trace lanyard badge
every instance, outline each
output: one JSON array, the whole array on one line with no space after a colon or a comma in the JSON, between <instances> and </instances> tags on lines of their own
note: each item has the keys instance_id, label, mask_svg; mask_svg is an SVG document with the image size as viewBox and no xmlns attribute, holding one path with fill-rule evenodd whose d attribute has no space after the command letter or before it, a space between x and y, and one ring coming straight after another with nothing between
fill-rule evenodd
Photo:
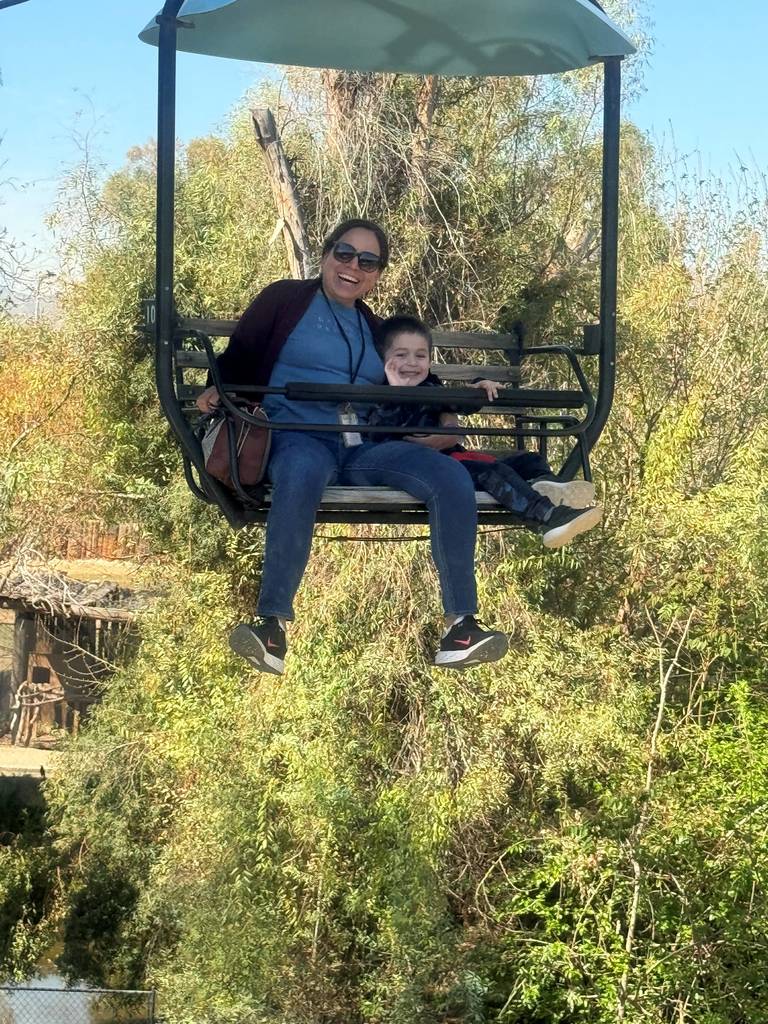
<instances>
[{"instance_id":1,"label":"lanyard badge","mask_svg":"<svg viewBox=\"0 0 768 1024\"><path fill-rule=\"evenodd\" d=\"M358 415L350 403L344 403L339 406L337 411L339 423L343 425L359 425L359 420ZM345 447L351 447L359 445L363 443L362 437L359 432L344 431L342 434L342 441Z\"/></svg>"},{"instance_id":2,"label":"lanyard badge","mask_svg":"<svg viewBox=\"0 0 768 1024\"><path fill-rule=\"evenodd\" d=\"M341 322L337 316L325 292L321 289L323 295L341 336L346 346L348 357L350 383L354 384L358 376L365 353L365 335L360 310L356 307L357 320L360 337L360 349L356 364L353 368L353 351L352 344ZM351 403L347 402L338 406L337 413L339 423L346 426L355 426L360 424L358 416ZM345 431L341 434L344 447L350 447L361 445L363 441L361 433L352 431Z\"/></svg>"}]
</instances>

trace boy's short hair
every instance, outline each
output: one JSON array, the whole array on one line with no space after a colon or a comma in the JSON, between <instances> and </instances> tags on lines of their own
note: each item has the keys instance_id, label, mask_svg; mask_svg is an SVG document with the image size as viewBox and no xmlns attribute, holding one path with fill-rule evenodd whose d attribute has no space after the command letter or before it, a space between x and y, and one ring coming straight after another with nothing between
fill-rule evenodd
<instances>
[{"instance_id":1,"label":"boy's short hair","mask_svg":"<svg viewBox=\"0 0 768 1024\"><path fill-rule=\"evenodd\" d=\"M412 333L420 335L426 340L430 356L432 353L433 345L431 331L423 321L415 316L407 314L399 314L388 318L380 325L377 334L377 347L382 358L387 353L397 335L404 333Z\"/></svg>"}]
</instances>

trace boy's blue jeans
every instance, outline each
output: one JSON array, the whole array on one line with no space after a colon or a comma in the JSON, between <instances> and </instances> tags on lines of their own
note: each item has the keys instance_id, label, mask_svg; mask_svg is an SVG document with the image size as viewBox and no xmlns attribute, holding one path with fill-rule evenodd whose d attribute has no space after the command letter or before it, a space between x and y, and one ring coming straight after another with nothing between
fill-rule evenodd
<instances>
[{"instance_id":1,"label":"boy's blue jeans","mask_svg":"<svg viewBox=\"0 0 768 1024\"><path fill-rule=\"evenodd\" d=\"M447 615L474 614L477 610L474 557L477 528L477 512L473 482L463 467L453 459L416 443L397 441L378 443L368 442L349 448L344 447L340 435L275 430L267 476L272 484L272 500L267 522L265 553L257 615L293 619L293 600L308 562L317 508L324 489L329 485L382 486L405 491L424 502L429 512L432 555L439 575L444 609Z\"/></svg>"}]
</instances>

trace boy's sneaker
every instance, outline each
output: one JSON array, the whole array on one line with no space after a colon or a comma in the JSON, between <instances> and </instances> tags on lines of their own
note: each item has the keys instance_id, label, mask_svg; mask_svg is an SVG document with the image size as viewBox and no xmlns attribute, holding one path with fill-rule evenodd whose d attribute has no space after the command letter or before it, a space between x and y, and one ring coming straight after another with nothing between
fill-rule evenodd
<instances>
[{"instance_id":1,"label":"boy's sneaker","mask_svg":"<svg viewBox=\"0 0 768 1024\"><path fill-rule=\"evenodd\" d=\"M594 506L583 509L573 508L563 505L554 508L546 522L538 524L537 528L542 537L544 546L548 548L558 548L564 546L577 536L590 530L599 523L602 518L603 510L601 506Z\"/></svg>"},{"instance_id":2,"label":"boy's sneaker","mask_svg":"<svg viewBox=\"0 0 768 1024\"><path fill-rule=\"evenodd\" d=\"M234 629L229 638L229 645L233 651L250 662L258 671L280 675L284 670L284 662L287 650L286 634L277 617L272 616L253 623L241 623Z\"/></svg>"},{"instance_id":3,"label":"boy's sneaker","mask_svg":"<svg viewBox=\"0 0 768 1024\"><path fill-rule=\"evenodd\" d=\"M491 662L501 659L508 651L508 638L503 632L485 629L472 615L465 615L451 626L441 639L440 648L435 657L434 664L446 668L462 669L477 664Z\"/></svg>"},{"instance_id":4,"label":"boy's sneaker","mask_svg":"<svg viewBox=\"0 0 768 1024\"><path fill-rule=\"evenodd\" d=\"M531 487L538 493L546 497L555 505L565 505L575 509L585 508L593 504L595 499L595 487L591 481L576 479L569 481L563 481L553 475L546 475L531 481Z\"/></svg>"}]
</instances>

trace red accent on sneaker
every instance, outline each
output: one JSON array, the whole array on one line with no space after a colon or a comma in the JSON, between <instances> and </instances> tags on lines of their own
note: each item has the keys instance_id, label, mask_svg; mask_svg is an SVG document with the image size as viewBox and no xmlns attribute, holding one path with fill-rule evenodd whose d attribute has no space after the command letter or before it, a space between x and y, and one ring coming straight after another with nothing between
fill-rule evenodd
<instances>
[{"instance_id":1,"label":"red accent on sneaker","mask_svg":"<svg viewBox=\"0 0 768 1024\"><path fill-rule=\"evenodd\" d=\"M270 648L274 649L278 647L278 644L272 643L271 638L267 638L267 648Z\"/></svg>"},{"instance_id":2,"label":"red accent on sneaker","mask_svg":"<svg viewBox=\"0 0 768 1024\"><path fill-rule=\"evenodd\" d=\"M471 638L466 639L468 640L462 640L456 639L454 642L461 645L468 646L471 642Z\"/></svg>"}]
</instances>

